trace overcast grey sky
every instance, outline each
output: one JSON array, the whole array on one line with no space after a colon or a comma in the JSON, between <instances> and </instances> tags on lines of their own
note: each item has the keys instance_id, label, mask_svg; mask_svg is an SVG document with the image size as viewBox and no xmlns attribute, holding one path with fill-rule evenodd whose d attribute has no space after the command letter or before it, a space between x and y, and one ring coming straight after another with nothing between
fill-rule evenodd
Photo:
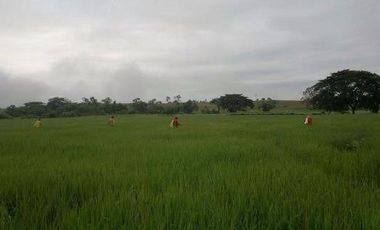
<instances>
[{"instance_id":1,"label":"overcast grey sky","mask_svg":"<svg viewBox=\"0 0 380 230\"><path fill-rule=\"evenodd\" d=\"M32 100L44 100L53 96L62 96L79 101L83 96L102 98L109 96L119 101L128 101L136 97L164 99L166 95L173 96L179 94L185 99L207 99L227 93L242 93L254 99L258 97L272 97L278 99L299 99L305 87L337 70L346 69L362 69L380 74L380 0L266 0L159 0L0 0L0 106L19 104Z\"/></svg>"}]
</instances>

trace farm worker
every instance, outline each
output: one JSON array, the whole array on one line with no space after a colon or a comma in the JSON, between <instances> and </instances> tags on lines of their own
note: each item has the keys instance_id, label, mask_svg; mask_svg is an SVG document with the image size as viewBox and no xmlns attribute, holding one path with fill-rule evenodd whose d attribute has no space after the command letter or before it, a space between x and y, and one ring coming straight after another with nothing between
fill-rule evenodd
<instances>
[{"instance_id":1,"label":"farm worker","mask_svg":"<svg viewBox=\"0 0 380 230\"><path fill-rule=\"evenodd\" d=\"M304 124L307 125L311 125L312 123L312 117L308 115L309 116L306 116Z\"/></svg>"},{"instance_id":2,"label":"farm worker","mask_svg":"<svg viewBox=\"0 0 380 230\"><path fill-rule=\"evenodd\" d=\"M42 126L41 118L38 118L36 122L35 120L34 127L37 128L43 127Z\"/></svg>"},{"instance_id":3,"label":"farm worker","mask_svg":"<svg viewBox=\"0 0 380 230\"><path fill-rule=\"evenodd\" d=\"M115 125L115 117L112 115L108 120L108 125L113 126Z\"/></svg>"},{"instance_id":4,"label":"farm worker","mask_svg":"<svg viewBox=\"0 0 380 230\"><path fill-rule=\"evenodd\" d=\"M170 126L172 128L176 128L180 125L178 121L178 117L174 117L171 121Z\"/></svg>"}]
</instances>

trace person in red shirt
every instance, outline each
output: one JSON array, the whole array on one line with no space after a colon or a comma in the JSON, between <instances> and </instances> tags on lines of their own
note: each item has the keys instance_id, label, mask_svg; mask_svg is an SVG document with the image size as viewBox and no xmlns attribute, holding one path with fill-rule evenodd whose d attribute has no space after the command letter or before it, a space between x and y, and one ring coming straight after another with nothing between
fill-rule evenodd
<instances>
[{"instance_id":1,"label":"person in red shirt","mask_svg":"<svg viewBox=\"0 0 380 230\"><path fill-rule=\"evenodd\" d=\"M178 119L178 117L174 117L171 122L170 125L170 127L174 128L178 128L179 124L180 126Z\"/></svg>"},{"instance_id":2,"label":"person in red shirt","mask_svg":"<svg viewBox=\"0 0 380 230\"><path fill-rule=\"evenodd\" d=\"M304 124L307 125L312 125L312 117L308 115L309 116L306 116Z\"/></svg>"}]
</instances>

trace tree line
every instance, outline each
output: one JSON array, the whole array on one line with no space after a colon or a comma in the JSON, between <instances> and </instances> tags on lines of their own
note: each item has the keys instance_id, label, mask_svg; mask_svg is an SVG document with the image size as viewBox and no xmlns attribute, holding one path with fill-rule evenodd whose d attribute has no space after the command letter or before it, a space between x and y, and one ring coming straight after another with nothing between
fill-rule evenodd
<instances>
[{"instance_id":1,"label":"tree line","mask_svg":"<svg viewBox=\"0 0 380 230\"><path fill-rule=\"evenodd\" d=\"M23 117L48 117L52 118L57 117L71 117L92 115L139 114L177 114L184 113L188 114L195 113L204 113L211 114L215 113L228 112L246 111L253 108L257 104L259 109L265 112L270 110L275 107L276 102L270 98L257 100L257 103L242 94L228 94L214 99L209 102L190 100L182 102L180 94L175 96L171 99L168 95L164 102L154 99L148 101L144 101L139 98L133 99L131 103L120 103L108 97L99 101L96 97L82 98L82 102L74 102L62 97L54 97L49 99L46 103L39 101L28 102L21 106L10 105L0 115L1 118Z\"/></svg>"},{"instance_id":2,"label":"tree line","mask_svg":"<svg viewBox=\"0 0 380 230\"><path fill-rule=\"evenodd\" d=\"M138 98L134 99L131 103L120 103L115 101L108 97L99 101L93 97L88 98L84 97L81 102L74 102L62 97L54 97L49 99L46 103L38 101L28 102L21 106L10 105L4 111L0 110L0 118L25 117L69 117L89 115L122 114L172 114L187 113L189 114L197 112L204 113L213 113L246 111L256 107L266 113L276 107L276 101L269 98L264 98L254 101L241 94L228 94L213 99L209 102L202 102L193 100L189 100L185 102L181 102L181 96L177 95L171 98L168 95L163 102L153 99L146 102ZM302 99L305 104L311 108L331 112L333 111L342 112L350 111L354 114L357 110L368 110L374 113L378 113L380 108L380 78L377 74L366 71L342 70L332 74L308 88L303 92L304 96Z\"/></svg>"}]
</instances>

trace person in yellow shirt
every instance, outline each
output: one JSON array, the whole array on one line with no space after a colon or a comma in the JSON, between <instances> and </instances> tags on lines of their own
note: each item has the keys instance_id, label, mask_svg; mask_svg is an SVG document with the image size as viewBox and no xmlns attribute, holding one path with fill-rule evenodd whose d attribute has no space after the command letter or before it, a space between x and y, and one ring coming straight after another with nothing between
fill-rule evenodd
<instances>
[{"instance_id":1,"label":"person in yellow shirt","mask_svg":"<svg viewBox=\"0 0 380 230\"><path fill-rule=\"evenodd\" d=\"M38 118L36 122L35 120L34 127L37 128L41 128L42 127L42 123L41 118Z\"/></svg>"},{"instance_id":2,"label":"person in yellow shirt","mask_svg":"<svg viewBox=\"0 0 380 230\"><path fill-rule=\"evenodd\" d=\"M113 126L114 126L116 121L114 116L111 116L108 120L108 125Z\"/></svg>"}]
</instances>

